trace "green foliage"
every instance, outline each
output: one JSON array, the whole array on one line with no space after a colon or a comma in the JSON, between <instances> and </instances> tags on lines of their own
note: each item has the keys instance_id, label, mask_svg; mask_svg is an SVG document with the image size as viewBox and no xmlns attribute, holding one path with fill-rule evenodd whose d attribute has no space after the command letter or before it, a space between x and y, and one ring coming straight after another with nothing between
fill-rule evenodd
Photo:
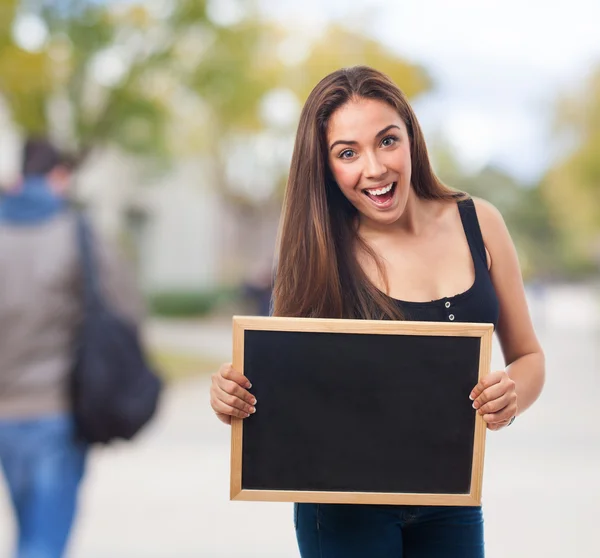
<instances>
[{"instance_id":1,"label":"green foliage","mask_svg":"<svg viewBox=\"0 0 600 558\"><path fill-rule=\"evenodd\" d=\"M0 89L7 101L11 109L13 117L23 128L33 133L39 133L44 132L47 126L46 107L47 88L49 76L47 56L43 53L29 53L12 44L7 44L0 52Z\"/></svg>"},{"instance_id":2,"label":"green foliage","mask_svg":"<svg viewBox=\"0 0 600 558\"><path fill-rule=\"evenodd\" d=\"M202 102L206 118L194 123L200 135L224 137L235 129L256 130L260 127L257 108L263 96L276 82L276 68L264 45L269 32L266 25L252 16L231 27L222 27L211 21L206 12L206 1L180 0L162 14L154 11L141 2L123 5L85 0L55 3L41 2L26 3L17 13L14 1L0 0L1 25L0 30L0 92L8 102L14 120L25 133L44 133L64 140L71 148L87 154L97 145L115 144L131 153L173 156L168 128L182 96L194 96ZM18 15L27 13L37 15L47 28L48 38L38 52L28 52L14 42L11 29ZM48 117L50 102L58 97L69 102L69 112L58 117L61 123L58 129Z\"/></svg>"},{"instance_id":3,"label":"green foliage","mask_svg":"<svg viewBox=\"0 0 600 558\"><path fill-rule=\"evenodd\" d=\"M85 146L110 142L117 138L121 147L132 153L160 153L164 151L164 129L166 124L167 114L162 110L157 109L157 104L140 93L139 88L135 87L115 89L112 93L104 108L101 121L92 120L81 118L78 123L78 132Z\"/></svg>"},{"instance_id":4,"label":"green foliage","mask_svg":"<svg viewBox=\"0 0 600 558\"><path fill-rule=\"evenodd\" d=\"M61 143L72 150L87 153L96 146L110 143L118 145L128 151L160 153L163 148L164 128L167 114L164 105L156 101L142 85L142 76L157 61L157 53L148 54L134 44L141 39L147 21L140 17L140 8L134 5L120 12L110 5L93 1L75 0L68 3L35 2L24 4L19 12L13 11L0 45L0 92L8 102L14 120L25 134L43 134L58 138ZM29 13L38 17L47 30L48 38L37 52L29 52L15 42L10 31L16 17ZM106 68L98 65L103 56L109 64L122 66L122 76L106 81ZM63 100L63 112L52 116L61 123L57 126L50 117L52 101ZM65 111L64 100L69 107Z\"/></svg>"},{"instance_id":5,"label":"green foliage","mask_svg":"<svg viewBox=\"0 0 600 558\"><path fill-rule=\"evenodd\" d=\"M172 25L177 28L185 27L187 25L191 22L205 21L209 20L206 13L206 0L181 0L173 3L174 4L170 19Z\"/></svg>"},{"instance_id":6,"label":"green foliage","mask_svg":"<svg viewBox=\"0 0 600 558\"><path fill-rule=\"evenodd\" d=\"M600 68L585 85L582 91L562 100L557 113L557 130L559 138L566 136L575 139L575 147L547 173L542 182L541 189L544 198L548 203L553 223L559 233L561 249L565 257L567 271L571 273L583 273L592 269L598 270L600 260Z\"/></svg>"},{"instance_id":7,"label":"green foliage","mask_svg":"<svg viewBox=\"0 0 600 558\"><path fill-rule=\"evenodd\" d=\"M46 2L39 0L17 6L16 0L0 0L0 93L7 101L14 120L24 133L48 134L72 149L86 155L97 146L112 144L132 153L157 157L196 156L200 150L212 161L215 187L225 195L230 194L224 170L230 156L231 139L242 134L249 138L264 127L259 108L264 96L275 87L288 87L302 100L325 73L343 66L369 63L385 72L411 97L429 88L429 80L422 69L404 61L374 40L340 27L331 27L311 48L309 58L292 66L283 64L277 48L289 33L257 18L254 0L242 2L247 16L237 23L225 27L210 19L206 0L180 0L159 11L144 2L119 3L90 0L69 0L65 2ZM36 52L29 52L15 42L12 31L15 21L23 14L36 15L46 28L48 37ZM58 98L62 102L60 113L53 104Z\"/></svg>"},{"instance_id":8,"label":"green foliage","mask_svg":"<svg viewBox=\"0 0 600 558\"><path fill-rule=\"evenodd\" d=\"M14 19L17 8L20 2L16 0L0 0L0 48L10 45L11 39L12 23Z\"/></svg>"},{"instance_id":9,"label":"green foliage","mask_svg":"<svg viewBox=\"0 0 600 558\"><path fill-rule=\"evenodd\" d=\"M209 291L189 291L181 290L158 292L149 296L149 304L150 310L153 315L172 318L183 318L200 317L208 315L215 311L221 306L236 301L239 296L239 290L230 288L219 288Z\"/></svg>"},{"instance_id":10,"label":"green foliage","mask_svg":"<svg viewBox=\"0 0 600 558\"><path fill-rule=\"evenodd\" d=\"M268 33L266 26L258 21L244 21L237 25L217 30L202 62L190 74L188 78L189 86L201 96L211 107L217 125L228 129L234 128L255 130L261 127L257 109L258 105L265 94L277 84L277 72L261 54L261 46Z\"/></svg>"},{"instance_id":11,"label":"green foliage","mask_svg":"<svg viewBox=\"0 0 600 558\"><path fill-rule=\"evenodd\" d=\"M300 99L305 100L311 90L317 82L331 72L340 68L357 65L364 65L371 66L387 74L403 91L409 98L413 98L431 88L431 80L423 68L408 62L377 41L366 36L333 24L312 47L308 58L298 67L293 67L289 79L292 89L298 92Z\"/></svg>"}]
</instances>

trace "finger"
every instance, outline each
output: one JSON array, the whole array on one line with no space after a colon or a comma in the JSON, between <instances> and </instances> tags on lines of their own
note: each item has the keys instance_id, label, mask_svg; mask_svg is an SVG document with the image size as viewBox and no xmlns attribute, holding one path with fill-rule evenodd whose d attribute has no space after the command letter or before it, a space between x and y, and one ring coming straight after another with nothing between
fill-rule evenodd
<instances>
[{"instance_id":1,"label":"finger","mask_svg":"<svg viewBox=\"0 0 600 558\"><path fill-rule=\"evenodd\" d=\"M220 401L229 407L235 408L247 414L251 414L255 413L256 409L253 405L247 403L242 399L223 390L217 387L213 392L214 399Z\"/></svg>"},{"instance_id":2,"label":"finger","mask_svg":"<svg viewBox=\"0 0 600 558\"><path fill-rule=\"evenodd\" d=\"M219 418L221 418L220 415L224 415L236 417L242 419L248 418L249 414L235 407L228 405L221 400L215 398L211 398L211 406Z\"/></svg>"},{"instance_id":3,"label":"finger","mask_svg":"<svg viewBox=\"0 0 600 558\"><path fill-rule=\"evenodd\" d=\"M505 422L499 423L495 423L487 424L487 428L492 431L497 431L505 427L508 423L506 420Z\"/></svg>"},{"instance_id":4,"label":"finger","mask_svg":"<svg viewBox=\"0 0 600 558\"><path fill-rule=\"evenodd\" d=\"M232 395L244 401L250 405L255 405L257 401L254 395L253 395L243 388L237 383L231 380L227 380L221 376L217 375L216 380L217 387L222 391L230 395Z\"/></svg>"},{"instance_id":5,"label":"finger","mask_svg":"<svg viewBox=\"0 0 600 558\"><path fill-rule=\"evenodd\" d=\"M515 391L508 391L510 392L505 392L499 396L489 399L487 403L483 404L478 408L478 412L481 414L495 413L508 406L514 403L516 404L517 397Z\"/></svg>"},{"instance_id":6,"label":"finger","mask_svg":"<svg viewBox=\"0 0 600 558\"><path fill-rule=\"evenodd\" d=\"M474 400L473 405L473 409L478 409L482 407L487 403L491 401L495 400L499 398L505 394L507 387L501 382L493 385L487 388Z\"/></svg>"},{"instance_id":7,"label":"finger","mask_svg":"<svg viewBox=\"0 0 600 558\"><path fill-rule=\"evenodd\" d=\"M497 423L508 422L512 417L516 415L517 409L516 405L508 405L499 411L495 413L491 413L485 414L483 416L484 421L489 424L492 423Z\"/></svg>"},{"instance_id":8,"label":"finger","mask_svg":"<svg viewBox=\"0 0 600 558\"><path fill-rule=\"evenodd\" d=\"M231 425L231 419L232 419L231 415L227 415L222 413L215 413L218 419L222 422L227 425Z\"/></svg>"},{"instance_id":9,"label":"finger","mask_svg":"<svg viewBox=\"0 0 600 558\"><path fill-rule=\"evenodd\" d=\"M506 373L501 371L488 374L478 382L478 384L474 387L469 396L470 399L473 400L480 396L483 391L491 386L500 382L502 378Z\"/></svg>"},{"instance_id":10,"label":"finger","mask_svg":"<svg viewBox=\"0 0 600 558\"><path fill-rule=\"evenodd\" d=\"M222 366L219 372L220 376L228 380L232 381L245 388L249 389L253 386L248 379L242 374L233 368L233 367L230 363Z\"/></svg>"},{"instance_id":11,"label":"finger","mask_svg":"<svg viewBox=\"0 0 600 558\"><path fill-rule=\"evenodd\" d=\"M510 422L510 420L511 419L503 421L494 423L488 423L487 425L488 429L496 431L507 426Z\"/></svg>"}]
</instances>

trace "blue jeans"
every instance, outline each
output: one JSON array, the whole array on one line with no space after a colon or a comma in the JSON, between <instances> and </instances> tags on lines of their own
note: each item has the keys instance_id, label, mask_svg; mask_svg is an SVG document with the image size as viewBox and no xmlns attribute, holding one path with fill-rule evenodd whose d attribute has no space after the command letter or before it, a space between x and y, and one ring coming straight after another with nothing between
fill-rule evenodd
<instances>
[{"instance_id":1,"label":"blue jeans","mask_svg":"<svg viewBox=\"0 0 600 558\"><path fill-rule=\"evenodd\" d=\"M385 506L365 505L295 504L294 512L297 539L302 558L484 558L483 519L481 507Z\"/></svg>"},{"instance_id":2,"label":"blue jeans","mask_svg":"<svg viewBox=\"0 0 600 558\"><path fill-rule=\"evenodd\" d=\"M74 440L74 425L71 417L67 415L57 415L25 420L0 420L0 459L15 513L18 527L18 537L15 558L59 558L63 556L75 514L78 489L83 475L87 450L86 446Z\"/></svg>"}]
</instances>

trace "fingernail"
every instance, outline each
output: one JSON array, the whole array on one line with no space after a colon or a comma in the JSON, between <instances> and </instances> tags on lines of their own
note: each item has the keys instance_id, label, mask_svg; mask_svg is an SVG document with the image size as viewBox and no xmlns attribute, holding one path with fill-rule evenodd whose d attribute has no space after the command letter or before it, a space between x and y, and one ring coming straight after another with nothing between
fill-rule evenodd
<instances>
[{"instance_id":1,"label":"fingernail","mask_svg":"<svg viewBox=\"0 0 600 558\"><path fill-rule=\"evenodd\" d=\"M250 413L253 414L257 411L256 410L253 406L250 410Z\"/></svg>"},{"instance_id":2,"label":"fingernail","mask_svg":"<svg viewBox=\"0 0 600 558\"><path fill-rule=\"evenodd\" d=\"M249 382L248 381L247 388L248 389L252 388L252 384Z\"/></svg>"},{"instance_id":3,"label":"fingernail","mask_svg":"<svg viewBox=\"0 0 600 558\"><path fill-rule=\"evenodd\" d=\"M253 405L256 405L257 401L256 398L254 398L251 400L251 404Z\"/></svg>"},{"instance_id":4,"label":"fingernail","mask_svg":"<svg viewBox=\"0 0 600 558\"><path fill-rule=\"evenodd\" d=\"M469 397L470 400L473 400L474 399L473 394L470 394Z\"/></svg>"},{"instance_id":5,"label":"fingernail","mask_svg":"<svg viewBox=\"0 0 600 558\"><path fill-rule=\"evenodd\" d=\"M479 408L477 407L479 406L477 402L474 402L472 405L473 408L475 409Z\"/></svg>"}]
</instances>

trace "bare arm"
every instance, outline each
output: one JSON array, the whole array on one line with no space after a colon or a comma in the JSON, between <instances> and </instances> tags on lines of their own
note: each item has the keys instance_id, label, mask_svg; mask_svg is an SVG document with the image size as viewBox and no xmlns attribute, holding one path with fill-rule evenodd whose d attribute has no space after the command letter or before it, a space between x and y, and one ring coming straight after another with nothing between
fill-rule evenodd
<instances>
[{"instance_id":1,"label":"bare arm","mask_svg":"<svg viewBox=\"0 0 600 558\"><path fill-rule=\"evenodd\" d=\"M476 199L475 203L485 244L491 259L490 273L499 300L500 316L497 331L506 366L506 371L492 373L474 389L472 395L475 400L475 406L483 415L490 428L497 429L505 425L512 416L522 413L534 403L539 396L543 387L545 376L545 363L543 351L534 330L527 304L521 272L515 247L502 217L495 207L485 201Z\"/></svg>"}]
</instances>

